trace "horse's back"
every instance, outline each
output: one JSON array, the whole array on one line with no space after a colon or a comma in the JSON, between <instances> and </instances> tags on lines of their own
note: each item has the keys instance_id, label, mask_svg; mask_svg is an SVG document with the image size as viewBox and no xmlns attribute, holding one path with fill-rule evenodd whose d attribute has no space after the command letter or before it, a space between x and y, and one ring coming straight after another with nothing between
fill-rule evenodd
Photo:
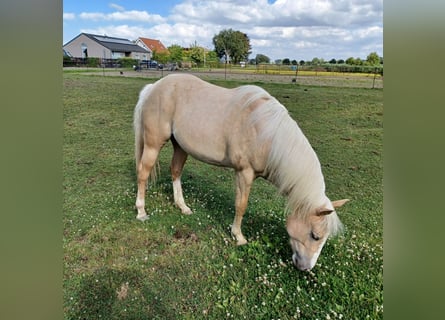
<instances>
[{"instance_id":1,"label":"horse's back","mask_svg":"<svg viewBox=\"0 0 445 320\"><path fill-rule=\"evenodd\" d=\"M161 131L164 138L171 135L185 151L200 160L213 164L234 167L243 166L241 162L245 163L250 162L252 157L258 157L256 144L252 143L256 140L254 127L250 126L248 118L251 111L244 107L245 102L243 97L238 94L240 88L230 89L224 88L211 84L191 75L171 74L155 83L149 94L144 109L144 119L148 125Z\"/></svg>"}]
</instances>

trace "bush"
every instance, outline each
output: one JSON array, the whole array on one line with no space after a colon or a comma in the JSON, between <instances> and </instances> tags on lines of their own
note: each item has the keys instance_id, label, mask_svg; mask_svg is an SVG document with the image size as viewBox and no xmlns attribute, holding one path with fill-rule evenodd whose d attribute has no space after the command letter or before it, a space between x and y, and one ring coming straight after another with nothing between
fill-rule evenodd
<instances>
[{"instance_id":1,"label":"bush","mask_svg":"<svg viewBox=\"0 0 445 320\"><path fill-rule=\"evenodd\" d=\"M118 60L117 58L117 63L120 64L121 67L126 68L131 68L135 65L137 66L139 65L139 61L135 59L129 58L119 58Z\"/></svg>"},{"instance_id":2,"label":"bush","mask_svg":"<svg viewBox=\"0 0 445 320\"><path fill-rule=\"evenodd\" d=\"M66 67L70 67L75 66L75 63L71 57L64 55L63 58L63 66Z\"/></svg>"},{"instance_id":3,"label":"bush","mask_svg":"<svg viewBox=\"0 0 445 320\"><path fill-rule=\"evenodd\" d=\"M337 64L327 64L320 66L326 71L331 72L354 73L377 73L383 75L383 66L379 66L359 65ZM312 70L321 71L320 69L316 70L318 68L312 66L308 67L303 67L308 70Z\"/></svg>"},{"instance_id":4,"label":"bush","mask_svg":"<svg viewBox=\"0 0 445 320\"><path fill-rule=\"evenodd\" d=\"M89 67L96 67L100 66L99 59L99 58L94 57L90 57L86 59L87 61L86 60L86 65Z\"/></svg>"}]
</instances>

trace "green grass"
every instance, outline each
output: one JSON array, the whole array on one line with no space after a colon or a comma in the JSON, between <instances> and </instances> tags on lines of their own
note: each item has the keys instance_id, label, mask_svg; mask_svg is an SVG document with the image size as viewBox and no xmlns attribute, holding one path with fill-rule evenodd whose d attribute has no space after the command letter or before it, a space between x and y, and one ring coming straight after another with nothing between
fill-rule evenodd
<instances>
[{"instance_id":1,"label":"green grass","mask_svg":"<svg viewBox=\"0 0 445 320\"><path fill-rule=\"evenodd\" d=\"M303 130L320 158L327 185L327 195L332 199L348 198L353 199L338 212L346 228L344 234L327 242L315 268L309 273L300 272L292 266L284 213L285 201L268 182L259 179L254 184L243 226L243 232L250 243L238 248L229 233L234 214L234 178L232 170L210 166L189 158L184 170L183 185L185 200L195 213L186 217L174 206L169 170L172 149L169 143L160 154L161 173L158 182L150 186L146 196L146 207L151 219L143 223L135 219L134 201L136 192L133 149L132 114L140 90L148 80L117 77L104 77L65 73L63 97L64 136L63 186L64 314L67 319L383 319L383 198L382 167L383 113L382 90L326 87L307 87L288 84L258 83L284 104ZM239 86L240 82L211 81L226 87Z\"/></svg>"}]
</instances>

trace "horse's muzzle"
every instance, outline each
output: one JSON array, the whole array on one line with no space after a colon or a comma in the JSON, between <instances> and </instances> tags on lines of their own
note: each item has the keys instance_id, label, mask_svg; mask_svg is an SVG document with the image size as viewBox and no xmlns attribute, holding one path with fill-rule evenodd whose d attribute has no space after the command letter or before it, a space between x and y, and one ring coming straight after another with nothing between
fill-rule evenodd
<instances>
[{"instance_id":1,"label":"horse's muzzle","mask_svg":"<svg viewBox=\"0 0 445 320\"><path fill-rule=\"evenodd\" d=\"M301 259L297 252L294 252L293 256L292 254L292 259L294 266L300 270L301 271L310 271L312 268L308 265L304 263L302 263Z\"/></svg>"}]
</instances>

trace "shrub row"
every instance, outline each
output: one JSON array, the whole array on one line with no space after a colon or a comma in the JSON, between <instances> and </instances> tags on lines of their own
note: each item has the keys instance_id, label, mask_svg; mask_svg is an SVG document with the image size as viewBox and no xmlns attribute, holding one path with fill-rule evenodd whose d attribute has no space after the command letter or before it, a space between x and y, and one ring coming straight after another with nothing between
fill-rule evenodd
<instances>
[{"instance_id":1,"label":"shrub row","mask_svg":"<svg viewBox=\"0 0 445 320\"><path fill-rule=\"evenodd\" d=\"M294 70L298 69L298 71L305 71L328 72L353 73L375 73L383 75L383 65L376 66L358 65L351 65L343 64L339 65L335 64L311 65L298 66L290 65L292 66L282 65L261 64L257 66L257 70L272 71Z\"/></svg>"},{"instance_id":2,"label":"shrub row","mask_svg":"<svg viewBox=\"0 0 445 320\"><path fill-rule=\"evenodd\" d=\"M297 67L299 71L337 72L344 73L376 73L383 76L383 65L375 66L362 65L332 64L315 65L295 66L265 64L255 65L255 69L267 72L270 72L286 70L296 70ZM64 56L63 63L64 67L76 66L99 67L104 63L106 67L116 67L131 68L135 65L139 65L139 61L131 58L107 59L103 61L103 59L91 57L87 58L72 58ZM224 63L212 62L214 63L207 63L207 67L212 68L224 68ZM188 62L178 63L179 67L186 68L196 67L195 63Z\"/></svg>"}]
</instances>

